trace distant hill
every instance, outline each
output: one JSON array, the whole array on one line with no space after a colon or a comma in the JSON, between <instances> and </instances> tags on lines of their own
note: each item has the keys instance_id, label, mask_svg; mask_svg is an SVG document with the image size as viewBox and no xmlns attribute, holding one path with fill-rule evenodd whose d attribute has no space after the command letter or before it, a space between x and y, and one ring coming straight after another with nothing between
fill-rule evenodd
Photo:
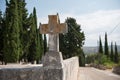
<instances>
[{"instance_id":1,"label":"distant hill","mask_svg":"<svg viewBox=\"0 0 120 80\"><path fill-rule=\"evenodd\" d=\"M91 54L99 52L98 51L98 47L89 47L85 46L84 48L83 46L83 50L85 54ZM117 47L118 49L119 54L120 52L120 45L118 45ZM111 50L109 45L109 52Z\"/></svg>"},{"instance_id":2,"label":"distant hill","mask_svg":"<svg viewBox=\"0 0 120 80\"><path fill-rule=\"evenodd\" d=\"M97 53L98 49L97 47L86 47L88 46L84 47L83 46L83 50L85 54L90 54Z\"/></svg>"}]
</instances>

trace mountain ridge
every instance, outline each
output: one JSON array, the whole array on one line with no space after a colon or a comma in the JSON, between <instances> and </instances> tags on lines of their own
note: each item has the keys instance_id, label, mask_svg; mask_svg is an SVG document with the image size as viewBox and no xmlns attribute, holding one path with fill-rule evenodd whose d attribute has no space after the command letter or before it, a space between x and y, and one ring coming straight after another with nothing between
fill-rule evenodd
<instances>
[{"instance_id":1,"label":"mountain ridge","mask_svg":"<svg viewBox=\"0 0 120 80\"><path fill-rule=\"evenodd\" d=\"M83 50L85 54L91 54L99 52L98 51L98 46L85 46L84 45ZM120 52L120 45L117 46L118 52L119 54ZM109 50L110 52L111 48L109 45ZM113 45L113 49L114 51L114 47ZM104 50L104 45L103 48Z\"/></svg>"}]
</instances>

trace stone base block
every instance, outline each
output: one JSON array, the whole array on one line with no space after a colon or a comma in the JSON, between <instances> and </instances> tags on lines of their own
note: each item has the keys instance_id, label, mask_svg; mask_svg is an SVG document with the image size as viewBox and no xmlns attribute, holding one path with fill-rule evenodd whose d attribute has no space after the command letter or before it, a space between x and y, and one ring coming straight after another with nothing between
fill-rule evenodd
<instances>
[{"instance_id":1,"label":"stone base block","mask_svg":"<svg viewBox=\"0 0 120 80\"><path fill-rule=\"evenodd\" d=\"M49 53L48 51L44 57L43 62L43 67L48 67L49 65L49 67L62 68L62 64L63 60L61 52L49 51Z\"/></svg>"},{"instance_id":2,"label":"stone base block","mask_svg":"<svg viewBox=\"0 0 120 80\"><path fill-rule=\"evenodd\" d=\"M58 68L54 69L56 68L52 69L52 68L47 69L49 68L44 68L44 78L43 76L44 80L63 80L63 69L62 68L56 69Z\"/></svg>"}]
</instances>

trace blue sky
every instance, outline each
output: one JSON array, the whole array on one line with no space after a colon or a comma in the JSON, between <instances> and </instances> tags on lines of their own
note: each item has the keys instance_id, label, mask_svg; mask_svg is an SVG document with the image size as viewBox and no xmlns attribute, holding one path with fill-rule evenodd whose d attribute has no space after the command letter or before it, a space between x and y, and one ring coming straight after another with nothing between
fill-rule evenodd
<instances>
[{"instance_id":1,"label":"blue sky","mask_svg":"<svg viewBox=\"0 0 120 80\"><path fill-rule=\"evenodd\" d=\"M35 6L37 10L38 22L45 23L47 23L48 18L47 16L51 14L54 14L59 13L60 18L61 22L64 22L67 17L74 17L77 21L78 24L80 24L82 29L85 33L86 38L85 42L85 46L97 46L97 41L100 35L101 35L103 44L104 44L104 33L107 32L108 34L108 42L110 43L111 41L115 42L116 41L119 46L120 44L120 31L119 33L120 27L120 0L26 0L27 4L27 6L26 6L30 14L30 11L31 13L34 6ZM4 12L5 6L5 0L0 0L0 10L1 8ZM115 31L112 31L113 30Z\"/></svg>"}]
</instances>

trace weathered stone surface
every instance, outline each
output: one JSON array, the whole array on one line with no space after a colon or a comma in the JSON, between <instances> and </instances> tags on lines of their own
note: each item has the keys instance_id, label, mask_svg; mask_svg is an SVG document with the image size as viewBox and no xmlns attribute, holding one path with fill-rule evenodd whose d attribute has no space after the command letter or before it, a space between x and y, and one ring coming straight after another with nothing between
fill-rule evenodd
<instances>
[{"instance_id":1,"label":"weathered stone surface","mask_svg":"<svg viewBox=\"0 0 120 80\"><path fill-rule=\"evenodd\" d=\"M53 67L58 68L62 68L62 64L63 60L61 52L52 51L48 51L50 52L47 52L44 58L43 62L43 66L46 67L50 67L48 68L52 67L53 69Z\"/></svg>"},{"instance_id":2,"label":"weathered stone surface","mask_svg":"<svg viewBox=\"0 0 120 80\"><path fill-rule=\"evenodd\" d=\"M67 25L66 23L60 23L59 18L59 16L57 15L48 15L49 20L48 24L44 24L40 25L40 33L45 34L52 33L56 33L54 34L59 33L67 33L68 30Z\"/></svg>"},{"instance_id":3,"label":"weathered stone surface","mask_svg":"<svg viewBox=\"0 0 120 80\"><path fill-rule=\"evenodd\" d=\"M63 68L44 68L44 80L63 80Z\"/></svg>"},{"instance_id":4,"label":"weathered stone surface","mask_svg":"<svg viewBox=\"0 0 120 80\"><path fill-rule=\"evenodd\" d=\"M44 75L44 80L64 80L62 79L63 77L63 62L62 64L63 60L61 52L52 51L48 51L50 52L47 52L45 56L43 61Z\"/></svg>"},{"instance_id":5,"label":"weathered stone surface","mask_svg":"<svg viewBox=\"0 0 120 80\"><path fill-rule=\"evenodd\" d=\"M61 67L54 67L50 66L44 67L44 80L77 80L78 76L79 65L78 58L79 57L72 57L74 58L67 59L63 61L63 67L59 68Z\"/></svg>"},{"instance_id":6,"label":"weathered stone surface","mask_svg":"<svg viewBox=\"0 0 120 80\"><path fill-rule=\"evenodd\" d=\"M52 62L53 63L57 64L55 61L54 63L54 60L50 62L47 62L49 63L45 65L47 66L42 67L44 66L27 67L17 68L13 67L15 68L0 68L0 80L77 80L78 70L79 66L78 59L77 57L73 57L73 58L68 59L61 61L63 62L59 61L57 61L63 64L61 65L62 64L58 64L59 66L53 65L48 65L48 64Z\"/></svg>"},{"instance_id":7,"label":"weathered stone surface","mask_svg":"<svg viewBox=\"0 0 120 80\"><path fill-rule=\"evenodd\" d=\"M120 66L117 66L113 68L113 72L120 75Z\"/></svg>"},{"instance_id":8,"label":"weathered stone surface","mask_svg":"<svg viewBox=\"0 0 120 80\"><path fill-rule=\"evenodd\" d=\"M42 67L38 66L40 67L36 67L22 68L6 68L0 69L0 80L43 80L43 75L44 71L43 73L43 67Z\"/></svg>"},{"instance_id":9,"label":"weathered stone surface","mask_svg":"<svg viewBox=\"0 0 120 80\"><path fill-rule=\"evenodd\" d=\"M63 65L64 65L63 70L64 74L63 72L64 77L63 75L63 80L77 80L78 76L78 75L79 66L78 57L72 57L72 58L64 60Z\"/></svg>"},{"instance_id":10,"label":"weathered stone surface","mask_svg":"<svg viewBox=\"0 0 120 80\"><path fill-rule=\"evenodd\" d=\"M66 33L68 31L67 28L67 24L66 23L62 23L61 25L58 14L56 15L51 15L47 16L49 17L49 21L48 24L44 24L40 25L40 33L45 34L49 34L49 39L48 43L49 51L58 51L59 53L59 33Z\"/></svg>"},{"instance_id":11,"label":"weathered stone surface","mask_svg":"<svg viewBox=\"0 0 120 80\"><path fill-rule=\"evenodd\" d=\"M59 34L49 34L49 40L48 44L49 48L49 51L58 51L59 53Z\"/></svg>"},{"instance_id":12,"label":"weathered stone surface","mask_svg":"<svg viewBox=\"0 0 120 80\"><path fill-rule=\"evenodd\" d=\"M63 80L63 59L61 53L59 51L59 33L60 33L67 30L67 25L66 23L62 24L60 24L60 22L58 14L56 15L49 15L49 23L47 24L43 24L39 27L41 27L40 31L41 29L41 33L47 34L45 33L49 34L49 38L48 45L49 49L45 56L44 57L43 61L44 73L44 80Z\"/></svg>"}]
</instances>

